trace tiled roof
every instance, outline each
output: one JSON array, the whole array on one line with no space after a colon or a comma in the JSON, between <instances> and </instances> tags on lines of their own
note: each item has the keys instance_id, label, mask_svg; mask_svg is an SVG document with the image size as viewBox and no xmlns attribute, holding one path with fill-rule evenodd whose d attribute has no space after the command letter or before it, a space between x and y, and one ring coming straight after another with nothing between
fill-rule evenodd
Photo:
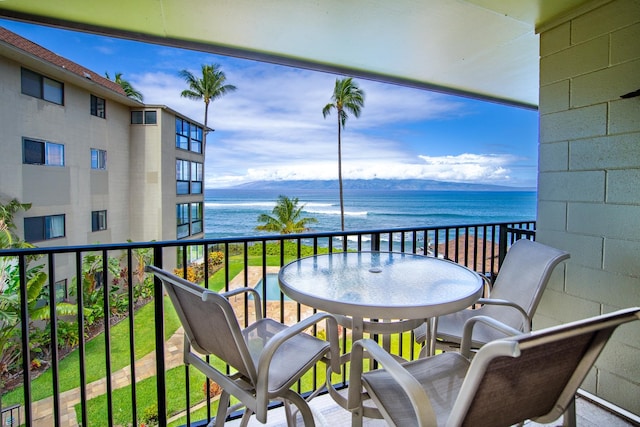
<instances>
[{"instance_id":1,"label":"tiled roof","mask_svg":"<svg viewBox=\"0 0 640 427\"><path fill-rule=\"evenodd\" d=\"M0 26L0 42L4 42L13 46L18 49L58 67L62 68L75 74L81 77L89 79L94 82L121 95L127 96L120 85L76 63L58 55L49 50Z\"/></svg>"}]
</instances>

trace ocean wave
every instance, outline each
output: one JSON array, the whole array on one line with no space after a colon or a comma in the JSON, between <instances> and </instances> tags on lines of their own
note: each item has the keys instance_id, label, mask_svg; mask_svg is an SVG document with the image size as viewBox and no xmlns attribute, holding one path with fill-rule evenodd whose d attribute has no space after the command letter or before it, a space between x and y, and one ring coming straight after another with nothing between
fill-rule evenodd
<instances>
[{"instance_id":1,"label":"ocean wave","mask_svg":"<svg viewBox=\"0 0 640 427\"><path fill-rule=\"evenodd\" d=\"M225 208L236 208L240 207L245 208L264 207L273 208L276 204L273 202L223 202L225 203L219 202L205 202L205 207L209 207L214 208L212 207Z\"/></svg>"},{"instance_id":2,"label":"ocean wave","mask_svg":"<svg viewBox=\"0 0 640 427\"><path fill-rule=\"evenodd\" d=\"M371 241L371 239L370 235L365 235L361 236L361 241L363 242L367 242ZM347 236L347 240L351 242L357 242L358 240L358 236Z\"/></svg>"},{"instance_id":3,"label":"ocean wave","mask_svg":"<svg viewBox=\"0 0 640 427\"><path fill-rule=\"evenodd\" d=\"M336 205L332 203L330 203L310 202L308 203L302 203L305 207L305 210L307 210L306 208L311 207L331 207Z\"/></svg>"},{"instance_id":4,"label":"ocean wave","mask_svg":"<svg viewBox=\"0 0 640 427\"><path fill-rule=\"evenodd\" d=\"M340 210L323 210L311 209L305 208L304 211L310 213L316 214L335 215L340 215ZM345 216L366 216L369 214L368 211L355 211L353 212L345 211Z\"/></svg>"},{"instance_id":5,"label":"ocean wave","mask_svg":"<svg viewBox=\"0 0 640 427\"><path fill-rule=\"evenodd\" d=\"M413 240L412 235L409 233L405 234L404 239L401 234L397 233L393 233L393 242L412 242ZM380 239L381 245L388 244L389 240L388 237L388 233L382 233ZM366 234L361 236L361 242L368 242L372 240L370 234ZM357 242L359 237L355 235L348 235L347 238L348 241ZM419 237L416 242L421 243L425 239ZM433 245L430 240L428 246Z\"/></svg>"},{"instance_id":6,"label":"ocean wave","mask_svg":"<svg viewBox=\"0 0 640 427\"><path fill-rule=\"evenodd\" d=\"M475 217L478 215L470 215L458 213L449 213L431 212L433 213L425 212L376 212L371 214L375 216L389 216L394 217L398 216L409 217L428 217L451 218L460 218Z\"/></svg>"}]
</instances>

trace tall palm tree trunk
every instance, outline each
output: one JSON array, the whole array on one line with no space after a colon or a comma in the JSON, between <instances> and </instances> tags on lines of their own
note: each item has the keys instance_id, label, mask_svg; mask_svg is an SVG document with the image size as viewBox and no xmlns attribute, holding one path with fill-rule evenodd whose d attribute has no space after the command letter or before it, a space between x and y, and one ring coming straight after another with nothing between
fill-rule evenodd
<instances>
[{"instance_id":1,"label":"tall palm tree trunk","mask_svg":"<svg viewBox=\"0 0 640 427\"><path fill-rule=\"evenodd\" d=\"M341 220L341 230L343 231L345 230L344 217L344 207L343 192L343 188L341 160L341 129L340 114L338 114L338 167L339 189L340 204Z\"/></svg>"},{"instance_id":2,"label":"tall palm tree trunk","mask_svg":"<svg viewBox=\"0 0 640 427\"><path fill-rule=\"evenodd\" d=\"M208 132L208 124L207 126L208 118L208 113L209 103L205 102L204 126L203 135L203 154L205 154L206 145L206 141Z\"/></svg>"}]
</instances>

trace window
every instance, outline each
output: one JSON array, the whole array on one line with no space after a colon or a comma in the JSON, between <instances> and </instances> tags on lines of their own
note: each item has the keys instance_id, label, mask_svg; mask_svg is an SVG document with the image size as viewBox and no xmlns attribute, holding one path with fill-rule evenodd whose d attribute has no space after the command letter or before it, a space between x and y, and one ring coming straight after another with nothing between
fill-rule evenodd
<instances>
[{"instance_id":1,"label":"window","mask_svg":"<svg viewBox=\"0 0 640 427\"><path fill-rule=\"evenodd\" d=\"M96 116L102 118L106 118L106 103L105 99L92 95L90 97L90 111L91 115Z\"/></svg>"},{"instance_id":2,"label":"window","mask_svg":"<svg viewBox=\"0 0 640 427\"><path fill-rule=\"evenodd\" d=\"M95 149L91 148L91 169L99 169L103 170L106 169L106 150Z\"/></svg>"},{"instance_id":3,"label":"window","mask_svg":"<svg viewBox=\"0 0 640 427\"><path fill-rule=\"evenodd\" d=\"M154 110L149 110L145 111L131 111L131 124L157 124L157 112Z\"/></svg>"},{"instance_id":4,"label":"window","mask_svg":"<svg viewBox=\"0 0 640 427\"><path fill-rule=\"evenodd\" d=\"M55 282L54 286L55 292L55 300L57 303L64 302L68 297L68 291L67 280L63 279ZM43 287L41 294L36 302L36 308L42 307L48 304L50 296L50 287L49 283L45 283Z\"/></svg>"},{"instance_id":5,"label":"window","mask_svg":"<svg viewBox=\"0 0 640 427\"><path fill-rule=\"evenodd\" d=\"M142 124L144 123L143 118L143 111L131 111L131 124Z\"/></svg>"},{"instance_id":6,"label":"window","mask_svg":"<svg viewBox=\"0 0 640 427\"><path fill-rule=\"evenodd\" d=\"M202 233L203 229L203 222L202 218L203 216L203 203L191 203L191 235Z\"/></svg>"},{"instance_id":7,"label":"window","mask_svg":"<svg viewBox=\"0 0 640 427\"><path fill-rule=\"evenodd\" d=\"M190 166L189 168L190 163L189 161L177 159L176 162L176 176L177 194L182 195L189 194L189 184L190 178L189 179Z\"/></svg>"},{"instance_id":8,"label":"window","mask_svg":"<svg viewBox=\"0 0 640 427\"><path fill-rule=\"evenodd\" d=\"M56 302L61 302L67 299L68 297L68 292L67 279L62 279L64 280L56 281L54 285L55 291L55 298Z\"/></svg>"},{"instance_id":9,"label":"window","mask_svg":"<svg viewBox=\"0 0 640 427\"><path fill-rule=\"evenodd\" d=\"M32 71L22 68L21 71L21 81L22 93L31 96L61 105L63 105L63 83L53 80Z\"/></svg>"},{"instance_id":10,"label":"window","mask_svg":"<svg viewBox=\"0 0 640 427\"><path fill-rule=\"evenodd\" d=\"M157 124L157 112L155 111L145 111L144 114L144 118L145 124Z\"/></svg>"},{"instance_id":11,"label":"window","mask_svg":"<svg viewBox=\"0 0 640 427\"><path fill-rule=\"evenodd\" d=\"M181 149L188 150L199 153L203 152L202 140L203 136L203 128L176 116L176 147Z\"/></svg>"},{"instance_id":12,"label":"window","mask_svg":"<svg viewBox=\"0 0 640 427\"><path fill-rule=\"evenodd\" d=\"M25 240L28 242L34 242L63 237L65 236L65 215L51 215L53 216L30 217L24 218L24 226Z\"/></svg>"},{"instance_id":13,"label":"window","mask_svg":"<svg viewBox=\"0 0 640 427\"><path fill-rule=\"evenodd\" d=\"M186 254L186 258L187 266L195 262L202 262L204 259L204 245L190 245L185 247L177 247L177 268L183 268L183 254Z\"/></svg>"},{"instance_id":14,"label":"window","mask_svg":"<svg viewBox=\"0 0 640 427\"><path fill-rule=\"evenodd\" d=\"M202 194L203 172L203 163L193 162L191 164L191 194Z\"/></svg>"},{"instance_id":15,"label":"window","mask_svg":"<svg viewBox=\"0 0 640 427\"><path fill-rule=\"evenodd\" d=\"M95 287L97 289L102 288L102 287L104 284L104 280L105 276L103 271L98 271L94 273Z\"/></svg>"},{"instance_id":16,"label":"window","mask_svg":"<svg viewBox=\"0 0 640 427\"><path fill-rule=\"evenodd\" d=\"M203 164L198 162L191 162L184 160L176 159L176 183L177 187L176 190L178 195L193 194L202 194L203 168Z\"/></svg>"},{"instance_id":17,"label":"window","mask_svg":"<svg viewBox=\"0 0 640 427\"><path fill-rule=\"evenodd\" d=\"M183 204L177 204L177 238L183 238L189 236L189 203Z\"/></svg>"},{"instance_id":18,"label":"window","mask_svg":"<svg viewBox=\"0 0 640 427\"><path fill-rule=\"evenodd\" d=\"M106 209L101 211L92 211L92 232L100 231L107 229L107 213Z\"/></svg>"},{"instance_id":19,"label":"window","mask_svg":"<svg viewBox=\"0 0 640 427\"><path fill-rule=\"evenodd\" d=\"M202 153L202 149L203 129L200 127L192 124L191 129L191 150L198 153Z\"/></svg>"},{"instance_id":20,"label":"window","mask_svg":"<svg viewBox=\"0 0 640 427\"><path fill-rule=\"evenodd\" d=\"M182 238L187 237L190 235L198 234L203 232L203 202L198 202L196 203L185 203L176 205L177 209L177 238Z\"/></svg>"},{"instance_id":21,"label":"window","mask_svg":"<svg viewBox=\"0 0 640 427\"><path fill-rule=\"evenodd\" d=\"M63 279L55 282L54 286L55 292L55 302L61 302L65 301L68 297L68 289L67 280ZM48 283L44 285L44 293L43 291L45 301L48 302L49 298L50 287Z\"/></svg>"},{"instance_id":22,"label":"window","mask_svg":"<svg viewBox=\"0 0 640 427\"><path fill-rule=\"evenodd\" d=\"M64 166L64 145L45 141L41 141L24 138L23 141L23 164L34 164L54 166Z\"/></svg>"},{"instance_id":23,"label":"window","mask_svg":"<svg viewBox=\"0 0 640 427\"><path fill-rule=\"evenodd\" d=\"M180 118L176 118L176 147L181 149L188 150L189 148L189 122L186 121Z\"/></svg>"}]
</instances>

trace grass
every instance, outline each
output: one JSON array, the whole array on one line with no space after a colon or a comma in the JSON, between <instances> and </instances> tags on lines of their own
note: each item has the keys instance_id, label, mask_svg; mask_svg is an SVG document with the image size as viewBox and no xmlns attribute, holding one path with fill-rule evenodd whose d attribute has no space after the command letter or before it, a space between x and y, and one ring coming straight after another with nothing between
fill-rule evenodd
<instances>
[{"instance_id":1,"label":"grass","mask_svg":"<svg viewBox=\"0 0 640 427\"><path fill-rule=\"evenodd\" d=\"M137 360L155 349L155 335L154 307L151 302L135 312L134 323L135 345L135 359ZM85 344L85 367L87 384L105 377L106 373L106 366L105 359L106 351L104 333L101 333ZM130 365L129 338L129 322L125 320L111 327L110 341L111 347L111 370L113 372ZM79 371L79 350L75 349L59 362L59 380L60 392L71 390L80 386ZM48 369L31 382L32 392L32 400L37 401L52 396L53 392L52 383L52 370ZM180 325L172 305L169 300L165 298L165 340L177 330ZM6 394L2 398L4 406L23 402L23 388L19 387Z\"/></svg>"},{"instance_id":2,"label":"grass","mask_svg":"<svg viewBox=\"0 0 640 427\"><path fill-rule=\"evenodd\" d=\"M166 371L167 397L166 401L168 413L174 413L184 411L186 406L185 383L185 369L183 365ZM142 380L136 383L136 404L138 420L143 421L151 414L157 415L156 376ZM130 425L133 415L131 386L115 389L112 394L113 412L113 425ZM104 394L87 401L87 425L94 426L108 426L107 413L107 396ZM203 388L205 377L201 372L192 368L189 369L190 391L189 395L191 404L201 401L204 395ZM76 414L80 414L81 409L80 404L75 405Z\"/></svg>"}]
</instances>

